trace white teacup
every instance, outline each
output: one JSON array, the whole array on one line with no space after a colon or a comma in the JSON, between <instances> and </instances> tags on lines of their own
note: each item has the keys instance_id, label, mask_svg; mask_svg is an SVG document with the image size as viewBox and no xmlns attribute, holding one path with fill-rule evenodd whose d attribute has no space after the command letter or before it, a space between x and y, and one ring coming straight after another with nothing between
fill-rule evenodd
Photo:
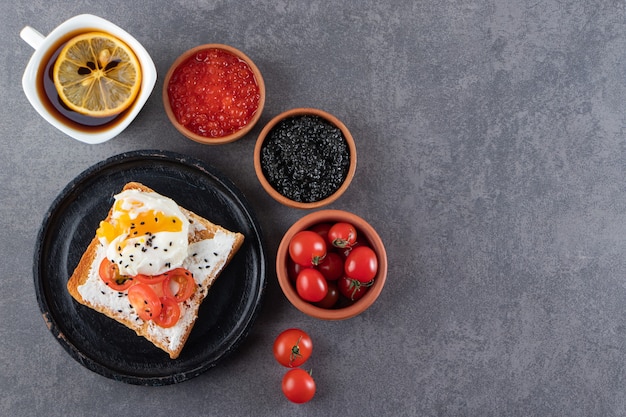
<instances>
[{"instance_id":1,"label":"white teacup","mask_svg":"<svg viewBox=\"0 0 626 417\"><path fill-rule=\"evenodd\" d=\"M147 101L156 83L157 73L155 65L147 51L137 40L124 30L109 21L93 15L83 14L69 19L54 29L49 35L45 36L29 26L24 27L20 33L20 37L35 49L23 75L22 83L23 89L30 103L41 116L55 127L73 138L85 143L94 144L101 143L111 139L123 131L134 119ZM52 48L58 48L61 41L73 33L77 33L83 30L88 31L94 30L106 32L125 42L135 53L141 65L142 79L139 93L135 101L119 120L97 129L82 129L56 112L54 107L43 101L49 101L46 95L42 90L42 80L37 78L42 77L48 59L53 53Z\"/></svg>"}]
</instances>

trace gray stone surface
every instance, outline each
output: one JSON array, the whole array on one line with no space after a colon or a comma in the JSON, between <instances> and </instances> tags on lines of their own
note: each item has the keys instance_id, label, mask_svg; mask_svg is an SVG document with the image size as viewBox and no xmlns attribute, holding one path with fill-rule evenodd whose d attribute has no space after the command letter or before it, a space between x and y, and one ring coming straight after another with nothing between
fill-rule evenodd
<instances>
[{"instance_id":1,"label":"gray stone surface","mask_svg":"<svg viewBox=\"0 0 626 417\"><path fill-rule=\"evenodd\" d=\"M20 0L0 4L0 126L3 146L0 155L0 283L0 416L121 416L139 411L142 415L411 416L622 416L626 414L626 141L626 13L624 1L488 0L452 1L233 1L75 2ZM101 377L75 362L52 337L40 315L32 279L32 261L36 235L44 214L60 190L80 172L102 159L127 150L161 148L195 155L228 175L249 198L265 230L269 258L273 257L283 232L305 212L282 207L266 195L255 178L252 163L254 141L263 124L280 111L301 106L319 107L337 115L350 128L358 144L359 160L356 177L346 194L330 207L356 212L376 227L387 245L390 264L387 286L372 308L360 316L343 322L321 322L303 315L288 304L271 273L264 307L246 342L226 361L198 378L173 386L154 388L131 386ZM35 113L21 90L21 75L33 50L18 37L22 27L29 24L45 34L67 18L82 12L107 18L132 33L153 56L160 78L144 110L128 129L112 141L96 146L83 145L56 131ZM161 102L162 80L171 62L183 51L200 43L223 42L242 49L256 61L265 78L268 94L262 121L246 139L220 147L201 146L182 137L167 121ZM314 354L310 364L319 388L313 402L299 407L283 399L279 384L284 371L272 359L271 344L278 332L294 325L308 330L315 340Z\"/></svg>"}]
</instances>

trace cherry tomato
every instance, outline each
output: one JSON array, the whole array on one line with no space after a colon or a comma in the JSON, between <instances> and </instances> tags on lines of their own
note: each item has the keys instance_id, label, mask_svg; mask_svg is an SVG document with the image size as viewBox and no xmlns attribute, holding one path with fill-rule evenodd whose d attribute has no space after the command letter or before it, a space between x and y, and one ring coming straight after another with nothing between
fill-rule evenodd
<instances>
[{"instance_id":1,"label":"cherry tomato","mask_svg":"<svg viewBox=\"0 0 626 417\"><path fill-rule=\"evenodd\" d=\"M326 280L320 271L312 268L304 268L298 275L296 282L296 289L300 297L305 300L311 302L317 302L322 300L326 295L328 291L327 281Z\"/></svg>"},{"instance_id":2,"label":"cherry tomato","mask_svg":"<svg viewBox=\"0 0 626 417\"><path fill-rule=\"evenodd\" d=\"M297 277L298 273L302 270L308 267L304 266L303 266L296 263L289 257L288 256L287 263L287 272L288 276L293 283L295 284Z\"/></svg>"},{"instance_id":3,"label":"cherry tomato","mask_svg":"<svg viewBox=\"0 0 626 417\"><path fill-rule=\"evenodd\" d=\"M339 299L339 295L338 286L336 281L327 281L328 289L327 295L320 301L315 304L316 306L327 309L333 308L337 303Z\"/></svg>"},{"instance_id":4,"label":"cherry tomato","mask_svg":"<svg viewBox=\"0 0 626 417\"><path fill-rule=\"evenodd\" d=\"M316 384L310 373L302 369L297 368L288 371L283 378L282 383L282 390L287 399L295 403L301 404L310 401L314 396L316 389Z\"/></svg>"},{"instance_id":5,"label":"cherry tomato","mask_svg":"<svg viewBox=\"0 0 626 417\"><path fill-rule=\"evenodd\" d=\"M178 322L180 315L180 308L178 302L173 298L168 296L160 297L160 301L162 306L161 311L159 315L153 317L154 323L163 328L169 328L173 326Z\"/></svg>"},{"instance_id":6,"label":"cherry tomato","mask_svg":"<svg viewBox=\"0 0 626 417\"><path fill-rule=\"evenodd\" d=\"M329 252L326 256L320 263L317 268L323 275L326 279L331 281L339 279L344 273L344 262L342 257L338 254L334 252Z\"/></svg>"},{"instance_id":7,"label":"cherry tomato","mask_svg":"<svg viewBox=\"0 0 626 417\"><path fill-rule=\"evenodd\" d=\"M362 283L366 283L374 279L378 268L378 262L376 254L370 247L364 246L359 246L359 247L352 249L345 262L345 274L349 277L359 281Z\"/></svg>"},{"instance_id":8,"label":"cherry tomato","mask_svg":"<svg viewBox=\"0 0 626 417\"><path fill-rule=\"evenodd\" d=\"M295 234L291 240L289 246L289 253L293 261L304 266L314 266L319 264L326 254L327 248L325 240L317 233L306 229Z\"/></svg>"},{"instance_id":9,"label":"cherry tomato","mask_svg":"<svg viewBox=\"0 0 626 417\"><path fill-rule=\"evenodd\" d=\"M344 296L352 301L356 301L363 297L368 290L370 286L359 281L345 276L340 278L337 283L339 292Z\"/></svg>"},{"instance_id":10,"label":"cherry tomato","mask_svg":"<svg viewBox=\"0 0 626 417\"><path fill-rule=\"evenodd\" d=\"M327 241L328 237L328 233L333 224L328 223L320 223L311 227L309 230L313 231L317 233L326 241Z\"/></svg>"},{"instance_id":11,"label":"cherry tomato","mask_svg":"<svg viewBox=\"0 0 626 417\"><path fill-rule=\"evenodd\" d=\"M197 285L190 271L183 268L177 268L162 274L166 276L163 282L163 290L165 295L173 297L178 302L186 301L195 292Z\"/></svg>"},{"instance_id":12,"label":"cherry tomato","mask_svg":"<svg viewBox=\"0 0 626 417\"><path fill-rule=\"evenodd\" d=\"M311 355L313 347L312 341L309 335L301 329L295 328L291 328L285 330L278 335L275 340L273 346L273 353L276 360L282 365L290 368L299 366L308 360Z\"/></svg>"},{"instance_id":13,"label":"cherry tomato","mask_svg":"<svg viewBox=\"0 0 626 417\"><path fill-rule=\"evenodd\" d=\"M134 282L132 278L128 276L121 275L119 272L118 266L105 257L102 261L99 266L99 274L101 278L108 287L116 291L123 291L129 288Z\"/></svg>"},{"instance_id":14,"label":"cherry tomato","mask_svg":"<svg viewBox=\"0 0 626 417\"><path fill-rule=\"evenodd\" d=\"M332 246L340 248L345 248L350 247L356 243L357 235L357 230L352 224L344 222L338 222L333 225L328 232L328 241Z\"/></svg>"},{"instance_id":15,"label":"cherry tomato","mask_svg":"<svg viewBox=\"0 0 626 417\"><path fill-rule=\"evenodd\" d=\"M345 260L352 251L352 250L358 248L356 247L366 246L360 241L356 241L351 247L341 248L336 248L337 252L341 255L345 263Z\"/></svg>"},{"instance_id":16,"label":"cherry tomato","mask_svg":"<svg viewBox=\"0 0 626 417\"><path fill-rule=\"evenodd\" d=\"M133 307L141 319L147 321L157 317L161 312L161 302L159 298L149 285L142 283L138 283L132 286L128 289L128 298L129 302Z\"/></svg>"}]
</instances>

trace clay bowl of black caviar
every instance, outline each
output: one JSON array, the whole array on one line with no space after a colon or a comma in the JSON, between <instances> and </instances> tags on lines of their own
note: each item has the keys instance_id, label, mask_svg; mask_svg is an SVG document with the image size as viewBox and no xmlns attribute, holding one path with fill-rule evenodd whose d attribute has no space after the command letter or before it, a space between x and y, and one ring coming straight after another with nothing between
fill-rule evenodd
<instances>
[{"instance_id":1,"label":"clay bowl of black caviar","mask_svg":"<svg viewBox=\"0 0 626 417\"><path fill-rule=\"evenodd\" d=\"M381 238L372 225L356 214L341 210L324 209L309 213L295 222L284 234L277 251L276 262L276 273L279 284L285 296L293 306L305 314L318 319L334 321L352 318L362 313L372 306L379 296L386 282L388 263L385 247ZM322 257L310 256L311 247L319 249L319 240L318 236L326 242ZM352 240L344 239L341 244L338 236L350 234L350 230L354 231ZM310 244L317 241L317 245Z\"/></svg>"},{"instance_id":2,"label":"clay bowl of black caviar","mask_svg":"<svg viewBox=\"0 0 626 417\"><path fill-rule=\"evenodd\" d=\"M258 68L248 56L236 48L221 44L203 44L195 47L185 52L174 61L167 73L164 82L162 99L167 116L176 129L188 138L201 144L216 145L229 143L239 139L249 133L259 119L263 110L266 94L264 81Z\"/></svg>"},{"instance_id":3,"label":"clay bowl of black caviar","mask_svg":"<svg viewBox=\"0 0 626 417\"><path fill-rule=\"evenodd\" d=\"M287 206L302 209L318 208L329 204L338 199L346 190L353 179L356 168L357 156L355 142L347 127L336 117L322 110L311 108L295 108L277 115L265 125L256 142L254 153L254 165L256 174L264 190L277 201Z\"/></svg>"}]
</instances>

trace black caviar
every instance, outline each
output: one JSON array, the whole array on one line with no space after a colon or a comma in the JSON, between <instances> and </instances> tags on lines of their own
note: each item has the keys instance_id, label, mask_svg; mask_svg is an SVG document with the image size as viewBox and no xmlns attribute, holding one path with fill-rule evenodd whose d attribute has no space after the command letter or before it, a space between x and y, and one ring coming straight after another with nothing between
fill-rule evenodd
<instances>
[{"instance_id":1,"label":"black caviar","mask_svg":"<svg viewBox=\"0 0 626 417\"><path fill-rule=\"evenodd\" d=\"M261 163L264 175L272 187L282 195L294 201L307 203L319 201L330 196L337 191L347 176L350 160L348 145L340 129L319 116L313 115L303 115L288 118L279 122L268 134L261 148Z\"/></svg>"}]
</instances>

